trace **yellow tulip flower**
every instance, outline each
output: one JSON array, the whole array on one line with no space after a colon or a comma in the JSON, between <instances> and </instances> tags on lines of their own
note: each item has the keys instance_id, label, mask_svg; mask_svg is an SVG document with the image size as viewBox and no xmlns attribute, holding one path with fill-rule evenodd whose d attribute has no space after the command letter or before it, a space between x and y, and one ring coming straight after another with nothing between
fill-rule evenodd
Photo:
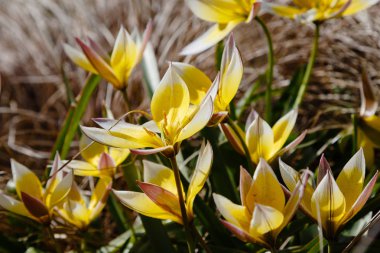
<instances>
[{"instance_id":1,"label":"yellow tulip flower","mask_svg":"<svg viewBox=\"0 0 380 253\"><path fill-rule=\"evenodd\" d=\"M154 94L151 103L151 111L153 120L141 125L136 125L120 121L105 119L95 119L95 122L104 129L86 127L82 127L82 131L91 139L102 144L113 147L124 148L129 148L133 152L137 154L150 154L160 152L167 156L174 156L177 152L181 142L198 132L208 124L213 112L213 101L217 88L216 84L212 86L199 105L191 105L189 91L186 84L173 69L171 65L161 81Z\"/></svg>"},{"instance_id":2,"label":"yellow tulip flower","mask_svg":"<svg viewBox=\"0 0 380 253\"><path fill-rule=\"evenodd\" d=\"M228 199L220 195L214 193L214 200L217 208L225 219L221 222L241 240L247 242L257 243L269 249L274 249L277 237L282 230L289 222L295 213L302 198L304 188L307 178L307 173L301 182L295 187L289 199L286 204L285 195L283 190L273 171L264 159L261 158L252 178L245 169L241 168L240 173L240 191L241 205L235 204Z\"/></svg>"},{"instance_id":3,"label":"yellow tulip flower","mask_svg":"<svg viewBox=\"0 0 380 253\"><path fill-rule=\"evenodd\" d=\"M112 180L108 177L100 178L91 194L90 200L84 195L79 187L74 183L72 188L65 202L58 207L57 210L58 214L66 221L80 229L86 229L91 222L99 215L106 204L107 199L112 185Z\"/></svg>"},{"instance_id":4,"label":"yellow tulip flower","mask_svg":"<svg viewBox=\"0 0 380 253\"><path fill-rule=\"evenodd\" d=\"M214 81L219 83L218 90L214 102L214 110L213 117L210 123L217 124L227 115L230 103L235 96L238 90L243 74L243 66L241 57L234 40L232 34L228 39L222 55L220 75ZM212 84L211 80L199 69L189 64L176 62L177 63L173 63L173 68L177 73L186 83L189 89L191 103L195 104L199 104L202 100Z\"/></svg>"},{"instance_id":5,"label":"yellow tulip flower","mask_svg":"<svg viewBox=\"0 0 380 253\"><path fill-rule=\"evenodd\" d=\"M125 206L137 212L147 216L159 219L168 219L183 225L180 207L174 172L165 166L148 161L144 161L144 182L140 182L138 183L143 192L123 191L113 191L116 195ZM193 220L193 203L196 196L203 187L208 177L210 171L213 155L211 145L209 143L202 145L194 172L189 185L185 199L186 210L188 221Z\"/></svg>"},{"instance_id":6,"label":"yellow tulip flower","mask_svg":"<svg viewBox=\"0 0 380 253\"><path fill-rule=\"evenodd\" d=\"M333 0L325 1L321 1L297 0L293 0L294 6L287 6L279 5L271 3L266 3L265 6L269 8L268 10L276 14L281 16L306 22L321 21L337 17L346 16L354 14L367 8L377 3L379 0L349 0L343 1L341 0L337 1Z\"/></svg>"},{"instance_id":7,"label":"yellow tulip flower","mask_svg":"<svg viewBox=\"0 0 380 253\"><path fill-rule=\"evenodd\" d=\"M107 177L113 177L116 171L117 166L121 164L128 156L130 153L129 149L123 149L104 146L104 145L94 142L88 147L87 146L93 141L83 134L80 141L80 145L81 155L85 161L77 160L71 160L67 165L68 168L73 169L75 175L82 176Z\"/></svg>"},{"instance_id":8,"label":"yellow tulip flower","mask_svg":"<svg viewBox=\"0 0 380 253\"><path fill-rule=\"evenodd\" d=\"M90 40L89 46L79 39L75 39L83 51L82 52L66 44L64 46L64 50L67 56L76 64L85 70L95 74L98 74L112 84L116 89L121 90L127 89L128 79L133 69L140 61L151 33L151 24L149 23L143 37L142 43L138 39L133 39L131 35L122 26L116 38L111 57L100 48L94 41Z\"/></svg>"},{"instance_id":9,"label":"yellow tulip flower","mask_svg":"<svg viewBox=\"0 0 380 253\"><path fill-rule=\"evenodd\" d=\"M187 0L186 3L195 15L204 20L215 23L209 30L200 37L185 47L181 52L181 54L186 55L195 54L204 51L217 43L227 36L237 25L244 22L248 24L257 13L259 8L259 3L256 3L256 0L231 0L227 1L217 0Z\"/></svg>"},{"instance_id":10,"label":"yellow tulip flower","mask_svg":"<svg viewBox=\"0 0 380 253\"><path fill-rule=\"evenodd\" d=\"M54 207L63 202L69 193L73 182L73 175L71 171L65 176L63 171L57 171L61 166L61 162L58 155L55 158L53 166L51 170L49 180L47 181L45 189L43 189L41 182L33 172L23 165L11 159L11 164L13 179L18 197L21 201L15 199L0 192L0 206L9 211L35 220L42 223L48 223L50 222Z\"/></svg>"},{"instance_id":11,"label":"yellow tulip flower","mask_svg":"<svg viewBox=\"0 0 380 253\"><path fill-rule=\"evenodd\" d=\"M315 190L310 182L306 185L304 197L301 202L301 208L306 214L317 222L320 221L324 234L327 239L332 239L348 221L360 211L370 196L377 179L378 173L376 173L364 188L365 170L365 157L361 148L346 164L340 173L336 181L333 176L331 169L326 159L322 155L318 169L318 175ZM292 191L297 183L299 176L297 171L280 161L280 170L283 180L290 191Z\"/></svg>"},{"instance_id":12,"label":"yellow tulip flower","mask_svg":"<svg viewBox=\"0 0 380 253\"><path fill-rule=\"evenodd\" d=\"M245 135L242 129L238 128L241 138L237 137L237 133L232 130L230 126L226 124L222 124L221 128L232 145L239 153L244 154L244 150L240 139L244 139L251 157L252 160L256 165L259 161L262 158L269 162L297 145L304 139L306 132L304 132L286 147L282 148L294 127L297 117L297 110L292 110L278 120L272 129L269 124L254 112L250 114L246 123L246 131Z\"/></svg>"},{"instance_id":13,"label":"yellow tulip flower","mask_svg":"<svg viewBox=\"0 0 380 253\"><path fill-rule=\"evenodd\" d=\"M360 116L359 114L357 133L357 145L363 149L366 159L366 165L371 168L374 164L374 149L380 148L380 117L376 116L376 112L378 108L378 104L374 89L374 88L368 77L367 73L364 70L362 73L362 82L360 87L361 101Z\"/></svg>"}]
</instances>

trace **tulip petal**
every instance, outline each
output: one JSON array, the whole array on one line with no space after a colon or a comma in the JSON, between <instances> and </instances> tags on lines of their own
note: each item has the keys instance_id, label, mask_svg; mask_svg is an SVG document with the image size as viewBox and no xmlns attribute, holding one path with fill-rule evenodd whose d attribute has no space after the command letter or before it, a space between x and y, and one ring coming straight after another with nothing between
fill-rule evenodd
<instances>
[{"instance_id":1,"label":"tulip petal","mask_svg":"<svg viewBox=\"0 0 380 253\"><path fill-rule=\"evenodd\" d=\"M190 100L189 92L187 87L185 83L178 75L174 70L171 64L168 69L154 93L152 98L151 105L151 110L154 122L155 121L160 129L165 131L166 138L172 141L175 136L185 117L189 108Z\"/></svg>"},{"instance_id":2,"label":"tulip petal","mask_svg":"<svg viewBox=\"0 0 380 253\"><path fill-rule=\"evenodd\" d=\"M133 141L126 139L121 138L114 136L108 131L104 129L95 128L93 127L87 127L81 126L81 131L91 139L99 143L113 147L120 148L129 148L134 149L141 148L145 147L144 143L139 143L133 140Z\"/></svg>"},{"instance_id":3,"label":"tulip petal","mask_svg":"<svg viewBox=\"0 0 380 253\"><path fill-rule=\"evenodd\" d=\"M250 188L252 184L252 180L251 176L248 171L241 166L240 169L240 184L239 182L240 190L240 195L241 201L243 206L247 206L247 196L249 192Z\"/></svg>"},{"instance_id":4,"label":"tulip petal","mask_svg":"<svg viewBox=\"0 0 380 253\"><path fill-rule=\"evenodd\" d=\"M345 10L342 15L345 16L354 14L367 8L379 2L378 0L352 0L350 5Z\"/></svg>"},{"instance_id":5,"label":"tulip petal","mask_svg":"<svg viewBox=\"0 0 380 253\"><path fill-rule=\"evenodd\" d=\"M297 184L294 190L291 194L288 200L282 213L284 214L284 220L280 227L277 228L275 232L275 238L290 221L296 212L303 197L309 175L308 173L303 173L302 178Z\"/></svg>"},{"instance_id":6,"label":"tulip petal","mask_svg":"<svg viewBox=\"0 0 380 253\"><path fill-rule=\"evenodd\" d=\"M364 70L362 70L362 80L360 88L361 102L360 115L366 117L375 115L376 111L378 107L378 103L376 97L373 86L368 76L368 73Z\"/></svg>"},{"instance_id":7,"label":"tulip petal","mask_svg":"<svg viewBox=\"0 0 380 253\"><path fill-rule=\"evenodd\" d=\"M358 197L361 193L363 189L364 180L365 176L365 160L362 148L347 162L347 163L342 170L339 175L336 182L339 188L343 194L345 198L346 204L346 209L350 209L353 204L354 204Z\"/></svg>"},{"instance_id":8,"label":"tulip petal","mask_svg":"<svg viewBox=\"0 0 380 253\"><path fill-rule=\"evenodd\" d=\"M273 207L259 204L256 204L255 207L250 224L250 226L249 231L251 235L258 235L255 237L264 237L267 233L271 233L272 232L281 226L284 220L284 216L283 215L280 211Z\"/></svg>"},{"instance_id":9,"label":"tulip petal","mask_svg":"<svg viewBox=\"0 0 380 253\"><path fill-rule=\"evenodd\" d=\"M305 130L294 140L286 146L276 153L274 157L276 157L280 156L293 149L301 143L306 136L307 132L307 130Z\"/></svg>"},{"instance_id":10,"label":"tulip petal","mask_svg":"<svg viewBox=\"0 0 380 253\"><path fill-rule=\"evenodd\" d=\"M50 209L59 204L66 198L69 193L70 192L73 181L73 173L71 170L56 186L56 187L52 189L51 196L50 194L45 197L46 199L46 206Z\"/></svg>"},{"instance_id":11,"label":"tulip petal","mask_svg":"<svg viewBox=\"0 0 380 253\"><path fill-rule=\"evenodd\" d=\"M97 168L102 172L105 171L112 171L116 166L114 161L110 155L104 152L104 153L101 154Z\"/></svg>"},{"instance_id":12,"label":"tulip petal","mask_svg":"<svg viewBox=\"0 0 380 253\"><path fill-rule=\"evenodd\" d=\"M294 19L298 19L300 15L301 15L306 12L305 11L296 7L280 5L265 2L265 5L262 6L264 7L263 9L270 12L283 17Z\"/></svg>"},{"instance_id":13,"label":"tulip petal","mask_svg":"<svg viewBox=\"0 0 380 253\"><path fill-rule=\"evenodd\" d=\"M116 166L120 165L123 161L124 162L129 155L130 154L130 150L129 149L125 149L117 148L110 147L108 152L109 154L112 158L113 159Z\"/></svg>"},{"instance_id":14,"label":"tulip petal","mask_svg":"<svg viewBox=\"0 0 380 253\"><path fill-rule=\"evenodd\" d=\"M236 26L242 22L243 22L243 20L240 20L236 21L232 21L225 24L216 24L211 27L211 28L198 38L194 41L189 44L184 48L182 50L180 53L182 55L190 55L199 53L209 48L217 43L227 36Z\"/></svg>"},{"instance_id":15,"label":"tulip petal","mask_svg":"<svg viewBox=\"0 0 380 253\"><path fill-rule=\"evenodd\" d=\"M21 198L23 202L25 207L31 215L38 219L42 223L46 222L50 220L49 211L45 204L40 200L31 195L28 194L24 192L21 192Z\"/></svg>"},{"instance_id":16,"label":"tulip petal","mask_svg":"<svg viewBox=\"0 0 380 253\"><path fill-rule=\"evenodd\" d=\"M329 170L331 173L331 168L328 162L324 156L324 154L322 154L318 168L318 170L317 185L318 185L327 173Z\"/></svg>"},{"instance_id":17,"label":"tulip petal","mask_svg":"<svg viewBox=\"0 0 380 253\"><path fill-rule=\"evenodd\" d=\"M175 181L174 172L170 169L161 164L155 163L152 162L147 160L143 160L144 174L144 182L145 182L157 185L169 191L175 195L177 195L177 190Z\"/></svg>"},{"instance_id":18,"label":"tulip petal","mask_svg":"<svg viewBox=\"0 0 380 253\"><path fill-rule=\"evenodd\" d=\"M263 205L272 207L280 211L282 211L285 205L285 197L282 188L275 175L273 171L264 159L260 159L260 161L255 171L251 187L247 195L246 202L249 204L258 203ZM253 210L253 206L249 206L249 211Z\"/></svg>"},{"instance_id":19,"label":"tulip petal","mask_svg":"<svg viewBox=\"0 0 380 253\"><path fill-rule=\"evenodd\" d=\"M182 224L182 219L179 217L167 211L161 207L155 204L146 194L137 192L125 191L120 191L112 190L115 194L120 200L122 204L135 211L142 214L153 218L160 219L168 219L176 222Z\"/></svg>"},{"instance_id":20,"label":"tulip petal","mask_svg":"<svg viewBox=\"0 0 380 253\"><path fill-rule=\"evenodd\" d=\"M251 155L253 162L257 164L259 162L260 158L264 158L265 160L269 160L275 152L273 148L274 140L274 135L272 130L268 123L264 121L261 117L257 117L252 123L248 129L246 133L246 139L247 145Z\"/></svg>"},{"instance_id":21,"label":"tulip petal","mask_svg":"<svg viewBox=\"0 0 380 253\"><path fill-rule=\"evenodd\" d=\"M186 2L188 6L195 15L204 20L212 22L221 23L226 23L232 20L239 19L244 20L245 18L243 14L244 12L239 4L235 1L228 1L206 0L187 0Z\"/></svg>"},{"instance_id":22,"label":"tulip petal","mask_svg":"<svg viewBox=\"0 0 380 253\"><path fill-rule=\"evenodd\" d=\"M183 79L187 86L189 90L190 102L195 105L200 104L208 90L211 87L212 83L210 79L203 72L197 68L191 65L186 63L176 62L172 62L172 66L179 76Z\"/></svg>"},{"instance_id":23,"label":"tulip petal","mask_svg":"<svg viewBox=\"0 0 380 253\"><path fill-rule=\"evenodd\" d=\"M281 176L286 185L291 192L294 192L298 182L300 181L300 177L298 172L293 169L293 168L286 164L280 159L279 160L279 165ZM312 217L311 210L311 198L314 192L314 191L310 183L307 183L304 190L303 197L301 202L304 208L305 212L308 212Z\"/></svg>"},{"instance_id":24,"label":"tulip petal","mask_svg":"<svg viewBox=\"0 0 380 253\"><path fill-rule=\"evenodd\" d=\"M222 58L221 63L221 75L219 89L218 94L215 100L215 111L225 111L232 100L235 96L238 90L241 80L243 76L243 66L241 58L232 35L230 35L227 41L226 46L224 49Z\"/></svg>"},{"instance_id":25,"label":"tulip petal","mask_svg":"<svg viewBox=\"0 0 380 253\"><path fill-rule=\"evenodd\" d=\"M234 225L240 229L245 230L247 231L249 227L249 221L251 216L248 211L248 209L244 206L239 205L235 204L228 199L221 195L214 193L213 194L214 201L215 203L217 208L223 217L230 223Z\"/></svg>"},{"instance_id":26,"label":"tulip petal","mask_svg":"<svg viewBox=\"0 0 380 253\"><path fill-rule=\"evenodd\" d=\"M97 214L94 214L100 212L101 210L102 209L98 210L94 213L94 209L100 204L104 206L110 190L111 190L112 183L112 179L110 178L104 177L106 178L100 178L97 183L95 188L92 193L88 208L92 213L92 215L97 216Z\"/></svg>"},{"instance_id":27,"label":"tulip petal","mask_svg":"<svg viewBox=\"0 0 380 253\"><path fill-rule=\"evenodd\" d=\"M292 130L293 129L298 115L297 110L292 110L289 112L277 121L273 127L274 141L274 146L273 148L276 152L281 149L281 148L285 143L289 136Z\"/></svg>"},{"instance_id":28,"label":"tulip petal","mask_svg":"<svg viewBox=\"0 0 380 253\"><path fill-rule=\"evenodd\" d=\"M194 114L189 117L189 121L183 128L179 134L177 141L178 142L186 139L192 136L196 133L203 129L207 124L211 118L212 114L213 116L214 107L213 105L214 103L211 97L212 96L207 96L205 99L199 106L194 113Z\"/></svg>"},{"instance_id":29,"label":"tulip petal","mask_svg":"<svg viewBox=\"0 0 380 253\"><path fill-rule=\"evenodd\" d=\"M11 166L13 178L18 196L21 200L21 192L26 192L33 197L38 199L42 199L42 187L40 182L38 178L33 172L23 165L12 159L11 160Z\"/></svg>"},{"instance_id":30,"label":"tulip petal","mask_svg":"<svg viewBox=\"0 0 380 253\"><path fill-rule=\"evenodd\" d=\"M171 213L180 217L181 217L181 210L180 208L178 195L171 192L159 186L150 183L138 182L139 187L140 187L145 194L156 204L165 210Z\"/></svg>"},{"instance_id":31,"label":"tulip petal","mask_svg":"<svg viewBox=\"0 0 380 253\"><path fill-rule=\"evenodd\" d=\"M76 39L77 42L86 56L89 61L96 71L105 79L111 83L117 88L121 88L122 84L115 75L112 69L111 68L95 51L80 40Z\"/></svg>"},{"instance_id":32,"label":"tulip petal","mask_svg":"<svg viewBox=\"0 0 380 253\"><path fill-rule=\"evenodd\" d=\"M213 159L213 151L211 146L209 142L203 142L200 151L196 166L189 185L187 193L187 197L186 201L188 213L193 214L193 203L196 196L200 191L203 187L209 175Z\"/></svg>"},{"instance_id":33,"label":"tulip petal","mask_svg":"<svg viewBox=\"0 0 380 253\"><path fill-rule=\"evenodd\" d=\"M80 67L89 72L96 74L98 73L91 64L88 60L87 58L82 52L67 44L64 44L63 47L64 51L66 54L71 60L72 61Z\"/></svg>"},{"instance_id":34,"label":"tulip petal","mask_svg":"<svg viewBox=\"0 0 380 253\"><path fill-rule=\"evenodd\" d=\"M82 135L80 139L79 145L83 159L90 163L94 166L97 167L98 165L100 156L102 153L107 151L107 147L92 140L85 135Z\"/></svg>"},{"instance_id":35,"label":"tulip petal","mask_svg":"<svg viewBox=\"0 0 380 253\"><path fill-rule=\"evenodd\" d=\"M347 222L362 209L365 204L370 196L375 185L378 177L378 172L377 170L375 174L372 178L368 183L353 205L352 206L346 213L342 220L341 219L341 224L345 224Z\"/></svg>"},{"instance_id":36,"label":"tulip petal","mask_svg":"<svg viewBox=\"0 0 380 253\"><path fill-rule=\"evenodd\" d=\"M8 196L2 193L0 193L0 206L10 212L16 213L16 214L24 216L31 218L33 218L26 208L22 202Z\"/></svg>"},{"instance_id":37,"label":"tulip petal","mask_svg":"<svg viewBox=\"0 0 380 253\"><path fill-rule=\"evenodd\" d=\"M89 209L82 203L70 200L69 201L64 203L63 208L59 209L58 211L59 213L65 220L79 228L86 228L90 222Z\"/></svg>"},{"instance_id":38,"label":"tulip petal","mask_svg":"<svg viewBox=\"0 0 380 253\"><path fill-rule=\"evenodd\" d=\"M241 143L240 139L235 132L229 125L230 124L222 124L224 123L220 124L220 127L227 139L235 150L242 155L244 155L244 150ZM244 136L245 134L241 129L239 126L237 129L241 136Z\"/></svg>"},{"instance_id":39,"label":"tulip petal","mask_svg":"<svg viewBox=\"0 0 380 253\"><path fill-rule=\"evenodd\" d=\"M311 199L311 208L313 216L316 220L320 215L323 228L326 232L328 236L333 236L338 228L337 224L342 218L345 212L346 207L345 198L343 194L340 190L332 175L329 170L317 187Z\"/></svg>"},{"instance_id":40,"label":"tulip petal","mask_svg":"<svg viewBox=\"0 0 380 253\"><path fill-rule=\"evenodd\" d=\"M88 176L99 177L101 173L100 172L97 167L95 167L91 164L87 162L78 160L71 160L67 165L67 167L73 170L74 174L74 175L81 176ZM68 161L62 161L66 163Z\"/></svg>"},{"instance_id":41,"label":"tulip petal","mask_svg":"<svg viewBox=\"0 0 380 253\"><path fill-rule=\"evenodd\" d=\"M158 135L143 126L131 124L120 120L109 119L105 118L97 118L92 120L104 129L109 131L113 136L125 139L131 142L136 143L140 143L140 147L158 147L162 146L162 142Z\"/></svg>"},{"instance_id":42,"label":"tulip petal","mask_svg":"<svg viewBox=\"0 0 380 253\"><path fill-rule=\"evenodd\" d=\"M164 154L168 153L169 154L173 154L174 152L173 146L165 146L163 147L151 149L132 149L130 150L132 154L141 155L148 155L160 153Z\"/></svg>"}]
</instances>

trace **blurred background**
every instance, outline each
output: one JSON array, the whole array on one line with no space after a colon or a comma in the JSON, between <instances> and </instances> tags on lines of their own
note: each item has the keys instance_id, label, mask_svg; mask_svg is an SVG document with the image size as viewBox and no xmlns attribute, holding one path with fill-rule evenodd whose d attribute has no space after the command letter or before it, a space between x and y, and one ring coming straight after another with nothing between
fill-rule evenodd
<instances>
[{"instance_id":1,"label":"blurred background","mask_svg":"<svg viewBox=\"0 0 380 253\"><path fill-rule=\"evenodd\" d=\"M135 29L142 31L149 20L153 20L153 33L151 38L161 74L166 70L169 61L183 61L192 63L204 71L213 79L215 75L214 48L196 56L184 57L178 55L179 51L186 45L204 32L210 24L195 17L186 6L184 1L174 0L135 1L131 0L62 0L58 1L48 0L0 0L0 72L1 76L0 105L0 182L1 189L11 176L8 159L14 158L41 174L45 166L51 149L68 109L68 91L77 95L85 81L86 73L71 63L61 49L64 42L75 46L75 36L84 39L89 36L110 52L119 27L124 25L130 33ZM376 5L368 10L349 17L328 21L322 26L319 53L309 89L300 111L297 127L301 129L309 128L314 132L324 128L339 127L350 119L350 114L359 108L359 88L361 67L365 65L375 86L380 86L380 6ZM267 23L273 37L276 58L274 90L287 86L294 71L307 62L313 35L312 27L266 14L262 17ZM239 26L234 33L238 47L242 55L245 67L243 80L237 98L241 97L244 93L266 69L266 42L261 29L255 22ZM141 68L137 68L133 74L128 94L134 98L133 103L134 108L148 109L147 99L142 91ZM88 125L92 117L99 117L106 95L106 84L102 84L98 89L88 108L83 124ZM124 113L123 101L119 94L113 94L112 109L116 116ZM262 104L258 102L250 106L262 113ZM78 150L74 141L72 155ZM264 87L260 87L257 93L263 92Z\"/></svg>"}]
</instances>

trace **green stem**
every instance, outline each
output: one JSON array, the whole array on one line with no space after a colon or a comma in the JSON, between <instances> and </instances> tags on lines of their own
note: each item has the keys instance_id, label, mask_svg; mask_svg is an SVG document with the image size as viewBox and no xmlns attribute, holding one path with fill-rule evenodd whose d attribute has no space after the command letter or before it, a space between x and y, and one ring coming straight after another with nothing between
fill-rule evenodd
<instances>
[{"instance_id":1,"label":"green stem","mask_svg":"<svg viewBox=\"0 0 380 253\"><path fill-rule=\"evenodd\" d=\"M308 84L316 58L317 53L318 49L318 44L320 32L320 25L319 23L315 23L315 29L313 45L311 52L311 53L307 67L303 77L303 79L298 92L296 100L293 106L294 109L298 107L302 101L305 92Z\"/></svg>"},{"instance_id":2,"label":"green stem","mask_svg":"<svg viewBox=\"0 0 380 253\"><path fill-rule=\"evenodd\" d=\"M235 134L238 138L243 148L247 161L249 171L253 174L254 170L254 167L251 158L250 153L244 138L241 136L238 130L238 126L235 123L230 117L227 117L226 116L228 125L230 126L235 133Z\"/></svg>"},{"instance_id":3,"label":"green stem","mask_svg":"<svg viewBox=\"0 0 380 253\"><path fill-rule=\"evenodd\" d=\"M259 23L263 30L267 40L268 50L268 64L266 74L266 83L265 104L265 117L266 121L270 124L271 123L272 111L272 89L273 77L274 61L275 63L274 56L273 44L272 40L271 35L267 27L263 21L262 21L258 16L254 19Z\"/></svg>"},{"instance_id":4,"label":"green stem","mask_svg":"<svg viewBox=\"0 0 380 253\"><path fill-rule=\"evenodd\" d=\"M65 121L64 126L61 131L65 130L66 131L64 135L59 134L59 137L64 139L63 142L61 140L57 141L62 145L57 147L51 152L55 154L55 151L61 151L61 159L65 159L67 155L71 145L71 143L76 133L81 119L86 109L92 94L98 85L101 79L98 75L90 75L86 82L86 83L79 96L79 99L75 99L78 101L74 109L72 117L69 121Z\"/></svg>"},{"instance_id":5,"label":"green stem","mask_svg":"<svg viewBox=\"0 0 380 253\"><path fill-rule=\"evenodd\" d=\"M179 203L181 211L182 220L184 225L187 239L189 253L194 253L195 251L195 246L187 214L186 210L184 197L183 195L182 186L180 178L180 173L177 162L175 156L173 156L169 158L171 163L172 168L174 173L177 190L178 195L179 199Z\"/></svg>"},{"instance_id":6,"label":"green stem","mask_svg":"<svg viewBox=\"0 0 380 253\"><path fill-rule=\"evenodd\" d=\"M328 253L330 253L341 252L337 250L336 245L334 241L330 240L329 242L328 240Z\"/></svg>"},{"instance_id":7,"label":"green stem","mask_svg":"<svg viewBox=\"0 0 380 253\"><path fill-rule=\"evenodd\" d=\"M49 236L53 242L55 249L56 252L59 253L63 252L60 246L56 240L54 236L54 234L49 224L48 226L47 224L46 228L49 235Z\"/></svg>"}]
</instances>

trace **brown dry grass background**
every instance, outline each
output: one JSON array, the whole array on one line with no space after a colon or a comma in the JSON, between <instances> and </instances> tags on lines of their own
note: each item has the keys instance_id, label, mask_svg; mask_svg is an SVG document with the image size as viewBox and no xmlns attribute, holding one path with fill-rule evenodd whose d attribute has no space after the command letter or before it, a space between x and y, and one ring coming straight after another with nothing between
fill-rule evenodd
<instances>
[{"instance_id":1,"label":"brown dry grass background","mask_svg":"<svg viewBox=\"0 0 380 253\"><path fill-rule=\"evenodd\" d=\"M202 21L194 16L185 5L184 1L172 0L154 0L149 1L115 0L110 1L96 0L28 0L0 0L0 72L2 81L0 99L0 187L10 178L9 159L13 157L41 174L68 107L62 72L66 75L74 93L78 94L85 79L85 73L71 64L62 52L62 43L74 44L74 36L84 38L88 35L110 50L119 27L123 25L130 31L136 26L141 32L149 19L153 19L154 29L151 41L156 53L161 73L167 68L167 61L175 60L191 62L212 76L215 75L213 49L192 57L181 57L177 54L185 45L201 34L211 24ZM380 86L380 6L377 5L354 16L326 22L322 27L319 53L310 86L300 111L299 128L310 127L314 124L321 126L332 126L350 118L337 116L355 110L359 103L359 75L362 62L366 64L371 78L376 85ZM313 34L313 27L265 14L265 19L273 36L276 57L275 80L275 87L286 86L295 70L307 61ZM265 39L261 30L255 23L240 25L234 33L244 61L245 72L239 96L246 90L265 69L267 48ZM101 104L105 97L106 85L101 84L86 113L84 124L89 124L91 117L100 115ZM141 71L136 70L131 83L131 97L138 98L134 106L147 107L141 92ZM124 109L122 100L116 93L112 109L120 115ZM262 104L257 104L254 108L262 112ZM73 154L77 143L73 143Z\"/></svg>"}]
</instances>

